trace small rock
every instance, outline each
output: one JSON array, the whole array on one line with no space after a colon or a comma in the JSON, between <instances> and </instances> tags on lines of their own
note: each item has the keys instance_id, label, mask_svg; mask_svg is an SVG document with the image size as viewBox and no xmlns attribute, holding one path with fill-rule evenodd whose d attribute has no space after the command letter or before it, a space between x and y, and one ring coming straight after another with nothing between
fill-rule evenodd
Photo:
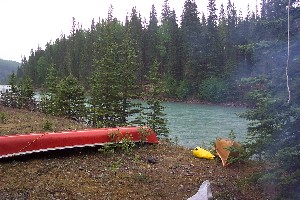
<instances>
[{"instance_id":1,"label":"small rock","mask_svg":"<svg viewBox=\"0 0 300 200\"><path fill-rule=\"evenodd\" d=\"M156 159L152 157L148 157L147 160L149 163L153 164L157 163L157 160Z\"/></svg>"}]
</instances>

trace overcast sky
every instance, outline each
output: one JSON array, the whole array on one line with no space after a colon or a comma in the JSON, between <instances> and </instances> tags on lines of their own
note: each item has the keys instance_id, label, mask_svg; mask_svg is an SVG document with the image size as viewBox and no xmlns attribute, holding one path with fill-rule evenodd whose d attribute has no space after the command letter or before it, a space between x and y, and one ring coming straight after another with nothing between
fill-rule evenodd
<instances>
[{"instance_id":1,"label":"overcast sky","mask_svg":"<svg viewBox=\"0 0 300 200\"><path fill-rule=\"evenodd\" d=\"M163 3L163 0L77 0L0 0L0 24L1 28L0 35L0 58L7 60L12 60L20 62L22 56L28 57L31 49L37 50L38 45L44 49L46 43L59 37L62 33L69 35L72 24L72 17L75 17L76 21L82 24L83 28L89 28L94 17L97 22L99 18L107 18L108 9L111 3L114 9L113 15L123 22L128 12L130 14L132 7L135 6L143 18L148 18L151 10L151 4L155 5L158 15L160 15ZM231 0L235 5L238 10L242 9L245 14L248 3L252 11L254 10L256 0ZM169 0L170 7L175 10L177 17L181 17L184 0ZM199 12L207 12L208 0L196 0ZM228 0L216 0L218 10L221 3L227 4Z\"/></svg>"}]
</instances>

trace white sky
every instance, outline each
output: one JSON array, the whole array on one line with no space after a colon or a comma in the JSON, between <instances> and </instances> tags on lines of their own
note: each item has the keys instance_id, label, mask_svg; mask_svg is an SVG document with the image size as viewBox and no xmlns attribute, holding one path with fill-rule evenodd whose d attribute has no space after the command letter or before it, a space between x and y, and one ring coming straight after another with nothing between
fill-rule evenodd
<instances>
[{"instance_id":1,"label":"white sky","mask_svg":"<svg viewBox=\"0 0 300 200\"><path fill-rule=\"evenodd\" d=\"M111 3L114 9L113 15L123 22L128 12L130 14L133 6L137 6L137 10L143 18L148 17L153 3L159 16L160 15L163 3L163 0L0 0L0 58L7 60L12 60L20 62L23 55L28 58L31 49L37 50L38 45L44 49L46 43L59 37L62 33L69 35L72 25L72 17L75 17L75 20L83 25L83 28L89 28L94 17L96 22L100 18L107 18L108 9ZM235 5L237 10L242 9L245 15L247 6L249 3L252 11L254 10L256 0L231 0ZM169 0L170 7L175 10L177 17L181 17L184 0ZM208 0L196 0L199 12L207 12ZM216 0L218 10L222 2L227 5L228 0Z\"/></svg>"}]
</instances>

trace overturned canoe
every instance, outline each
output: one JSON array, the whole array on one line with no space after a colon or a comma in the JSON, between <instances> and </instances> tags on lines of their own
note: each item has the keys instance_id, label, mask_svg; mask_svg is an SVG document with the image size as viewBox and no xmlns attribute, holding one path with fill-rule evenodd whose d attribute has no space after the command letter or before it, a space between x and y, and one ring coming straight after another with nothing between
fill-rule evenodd
<instances>
[{"instance_id":1,"label":"overturned canoe","mask_svg":"<svg viewBox=\"0 0 300 200\"><path fill-rule=\"evenodd\" d=\"M233 151L233 149L237 149L241 148L241 144L238 143L232 140L228 139L227 139L221 138L223 139L217 139L216 141L215 148L218 155L221 159L223 166L226 166L230 164L229 159L231 158L235 158L239 156L239 152L235 151Z\"/></svg>"},{"instance_id":2,"label":"overturned canoe","mask_svg":"<svg viewBox=\"0 0 300 200\"><path fill-rule=\"evenodd\" d=\"M122 138L128 138L133 141L136 142L144 141L150 143L158 143L158 139L154 131L148 128L134 127L120 127L116 128L105 128L95 129L77 130L73 131L37 133L27 134L10 135L0 136L0 158L9 157L19 155L52 150L72 148L79 147L94 146L107 144L111 143L122 142Z\"/></svg>"}]
</instances>

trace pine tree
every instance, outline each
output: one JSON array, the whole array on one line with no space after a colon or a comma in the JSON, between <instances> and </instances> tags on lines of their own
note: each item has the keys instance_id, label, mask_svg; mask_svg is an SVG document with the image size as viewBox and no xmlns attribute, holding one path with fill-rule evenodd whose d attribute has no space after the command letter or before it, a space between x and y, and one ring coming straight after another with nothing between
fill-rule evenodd
<instances>
[{"instance_id":1,"label":"pine tree","mask_svg":"<svg viewBox=\"0 0 300 200\"><path fill-rule=\"evenodd\" d=\"M180 31L177 23L176 14L174 10L171 10L167 18L162 20L162 24L161 27L163 36L161 41L166 51L165 58L162 60L165 66L165 71L161 72L164 76L168 75L172 77L174 80L178 81L182 79L182 65L181 60L182 62L181 56L182 44Z\"/></svg>"},{"instance_id":2,"label":"pine tree","mask_svg":"<svg viewBox=\"0 0 300 200\"><path fill-rule=\"evenodd\" d=\"M167 127L167 120L163 117L165 116L164 109L165 107L161 105L161 101L159 100L159 96L164 92L162 87L161 86L162 84L159 76L159 65L156 60L155 60L151 67L150 72L148 79L149 85L149 90L145 93L147 106L146 106L144 114L146 119L146 125L150 127L159 137L167 137L169 132L168 128Z\"/></svg>"},{"instance_id":3,"label":"pine tree","mask_svg":"<svg viewBox=\"0 0 300 200\"><path fill-rule=\"evenodd\" d=\"M119 47L116 43L112 43L107 46L107 51L103 58L99 62L96 70L92 76L90 85L91 91L91 97L90 101L91 107L91 115L89 121L93 126L106 127L113 127L121 125L120 112L122 109L120 106L121 98L119 95L120 89L120 85L119 78L121 75L120 70L120 66L117 60L114 59L118 57Z\"/></svg>"},{"instance_id":4,"label":"pine tree","mask_svg":"<svg viewBox=\"0 0 300 200\"><path fill-rule=\"evenodd\" d=\"M86 36L85 32L82 28L79 23L75 23L77 22L73 16L72 23L72 27L69 38L68 43L67 50L68 54L67 55L68 71L69 73L64 76L72 75L83 82L85 78L83 77L82 76L84 67L84 49L86 40Z\"/></svg>"},{"instance_id":5,"label":"pine tree","mask_svg":"<svg viewBox=\"0 0 300 200\"><path fill-rule=\"evenodd\" d=\"M263 35L260 35L260 39L270 40L274 38L279 39L284 39L288 36L286 35L287 25L287 11L288 1L278 0L267 0L269 1L264 1L262 2L262 6L261 13L262 19L259 23L259 25L260 31L264 33ZM292 4L295 1L291 1Z\"/></svg>"},{"instance_id":6,"label":"pine tree","mask_svg":"<svg viewBox=\"0 0 300 200\"><path fill-rule=\"evenodd\" d=\"M57 91L57 84L59 80L58 79L57 72L55 68L53 67L55 66L50 66L50 68L48 70L46 79L45 84L47 85L45 85L47 89L47 92L52 93L56 93Z\"/></svg>"},{"instance_id":7,"label":"pine tree","mask_svg":"<svg viewBox=\"0 0 300 200\"><path fill-rule=\"evenodd\" d=\"M12 73L9 78L8 84L12 87L10 89L12 93L18 93L17 78L15 73Z\"/></svg>"},{"instance_id":8,"label":"pine tree","mask_svg":"<svg viewBox=\"0 0 300 200\"><path fill-rule=\"evenodd\" d=\"M133 42L134 48L138 54L137 53L138 68L136 68L136 76L139 84L142 84L143 82L143 74L146 73L143 64L143 48L144 44L143 37L144 32L143 31L143 27L142 22L141 15L137 12L136 7L133 7L129 21L126 22L125 28L130 39Z\"/></svg>"},{"instance_id":9,"label":"pine tree","mask_svg":"<svg viewBox=\"0 0 300 200\"><path fill-rule=\"evenodd\" d=\"M267 6L267 2L266 4L267 0L262 0L261 3L261 19L265 20L267 17L267 10L266 12Z\"/></svg>"},{"instance_id":10,"label":"pine tree","mask_svg":"<svg viewBox=\"0 0 300 200\"><path fill-rule=\"evenodd\" d=\"M56 58L54 64L55 64L54 66L57 71L57 76L61 78L63 78L69 75L70 74L69 63L70 63L69 56L69 41L66 37L65 35L61 35L59 40L57 40L55 46L56 44L57 49L56 54Z\"/></svg>"},{"instance_id":11,"label":"pine tree","mask_svg":"<svg viewBox=\"0 0 300 200\"><path fill-rule=\"evenodd\" d=\"M43 56L42 56L38 59L37 64L36 68L37 66L38 81L38 85L43 85L46 78L47 71L47 67L46 58Z\"/></svg>"},{"instance_id":12,"label":"pine tree","mask_svg":"<svg viewBox=\"0 0 300 200\"><path fill-rule=\"evenodd\" d=\"M221 4L217 28L218 28L219 45L220 49L219 54L220 63L224 66L227 59L226 54L225 56L226 42L228 34L227 18L226 17L224 6L225 5ZM222 71L226 73L225 70L223 69L224 71ZM227 76L224 74L223 74L223 75Z\"/></svg>"},{"instance_id":13,"label":"pine tree","mask_svg":"<svg viewBox=\"0 0 300 200\"><path fill-rule=\"evenodd\" d=\"M36 108L34 96L34 92L33 85L32 81L30 77L26 76L20 83L18 88L19 88L18 106L20 108L24 108L29 110L33 110Z\"/></svg>"},{"instance_id":14,"label":"pine tree","mask_svg":"<svg viewBox=\"0 0 300 200\"><path fill-rule=\"evenodd\" d=\"M283 99L278 96L274 96L275 92L270 80L261 77L246 80L248 87L252 89L249 94L250 99L254 105L254 108L245 112L242 116L251 121L248 130L248 140L246 146L249 156L257 157L271 164L272 168L260 174L257 180L261 183L272 185L278 193L276 196L279 199L298 199L300 194L294 191L299 191L300 175L299 177L300 155L300 132L299 134L300 124L299 101L288 104ZM299 87L299 82L297 84Z\"/></svg>"},{"instance_id":15,"label":"pine tree","mask_svg":"<svg viewBox=\"0 0 300 200\"><path fill-rule=\"evenodd\" d=\"M236 59L237 51L236 47L237 43L236 40L238 37L236 33L237 21L237 12L235 8L234 4L232 4L230 0L228 0L226 14L227 12L227 31L225 35L224 42L225 46L223 48L223 54L226 59L224 64L225 68L224 69L224 73L227 77L224 78L226 78L232 74L234 71L237 64L237 57Z\"/></svg>"},{"instance_id":16,"label":"pine tree","mask_svg":"<svg viewBox=\"0 0 300 200\"><path fill-rule=\"evenodd\" d=\"M150 66L154 59L160 60L159 59L159 41L158 28L159 30L158 23L156 8L153 4L152 6L149 19L149 23L144 35L144 71L146 71L142 74L147 77Z\"/></svg>"},{"instance_id":17,"label":"pine tree","mask_svg":"<svg viewBox=\"0 0 300 200\"><path fill-rule=\"evenodd\" d=\"M122 114L122 100L123 100L121 95L122 91L122 84L125 84L121 80L123 75L123 71L121 59L122 51L121 44L119 38L123 38L123 33L119 29L123 27L114 19L113 20L112 10L110 10L108 15L109 17L106 22L103 23L102 36L97 44L97 50L95 58L95 63L96 69L92 76L90 84L90 93L91 97L90 102L90 113L88 117L88 120L91 125L101 127L114 127L123 125L124 121L124 118Z\"/></svg>"},{"instance_id":18,"label":"pine tree","mask_svg":"<svg viewBox=\"0 0 300 200\"><path fill-rule=\"evenodd\" d=\"M132 100L140 98L139 93L141 90L138 83L138 79L135 73L138 68L139 70L140 64L139 55L138 49L136 49L134 43L131 39L127 33L120 48L120 59L121 75L119 78L120 86L120 90L119 94L121 98L121 109L120 113L121 123L124 125L131 124L132 122L128 122L128 118L134 116L140 112L139 108L141 103L133 103ZM137 119L134 119L132 123L137 123Z\"/></svg>"},{"instance_id":19,"label":"pine tree","mask_svg":"<svg viewBox=\"0 0 300 200\"><path fill-rule=\"evenodd\" d=\"M208 3L208 9L207 28L207 32L206 39L208 43L206 47L206 59L208 60L208 64L207 68L210 76L214 75L215 74L222 74L222 70L218 69L221 65L220 61L219 63L220 58L222 58L220 51L219 40L217 28L217 21L218 21L216 12L217 10L215 0L209 0Z\"/></svg>"},{"instance_id":20,"label":"pine tree","mask_svg":"<svg viewBox=\"0 0 300 200\"><path fill-rule=\"evenodd\" d=\"M194 0L186 0L184 4L184 8L183 13L181 17L181 23L182 37L183 47L182 54L184 55L183 60L183 69L184 79L182 83L186 82L190 91L189 92L190 94L194 94L198 92L198 86L202 78L205 77L205 72L207 69L203 67L201 62L202 54L204 51L205 44L201 34L201 27L200 20L198 14L197 6Z\"/></svg>"},{"instance_id":21,"label":"pine tree","mask_svg":"<svg viewBox=\"0 0 300 200\"><path fill-rule=\"evenodd\" d=\"M33 84L36 85L37 85L37 81L38 77L37 78L36 64L36 60L35 53L33 49L31 49L30 54L28 61L28 66L26 70L25 71L25 76L28 75L33 80Z\"/></svg>"},{"instance_id":22,"label":"pine tree","mask_svg":"<svg viewBox=\"0 0 300 200\"><path fill-rule=\"evenodd\" d=\"M82 78L81 82L82 82L84 87L87 88L88 88L89 80L87 77L91 77L92 72L95 70L95 66L94 66L93 62L95 55L95 50L97 39L97 35L96 25L94 20L93 18L92 23L90 29L85 33L86 37L86 41L84 43L84 51L82 57L82 68L83 66L82 73Z\"/></svg>"},{"instance_id":23,"label":"pine tree","mask_svg":"<svg viewBox=\"0 0 300 200\"><path fill-rule=\"evenodd\" d=\"M56 97L57 99L56 93L57 95L57 87L59 80L56 69L55 69L53 65L52 64L48 70L45 82L45 89L47 90L42 93L41 94L39 106L40 111L48 114L55 115L57 112L57 107L56 103L57 103Z\"/></svg>"},{"instance_id":24,"label":"pine tree","mask_svg":"<svg viewBox=\"0 0 300 200\"><path fill-rule=\"evenodd\" d=\"M34 98L34 93L33 84L31 79L29 76L23 77L23 79L18 82L17 77L15 73L12 73L9 78L9 81L10 89L1 95L0 99L0 103L5 106L15 108L33 110L37 107L36 106Z\"/></svg>"},{"instance_id":25,"label":"pine tree","mask_svg":"<svg viewBox=\"0 0 300 200\"><path fill-rule=\"evenodd\" d=\"M59 82L57 86L56 93L55 103L57 110L56 115L62 116L79 121L83 121L85 118L86 113L85 100L84 88L80 85L77 79L71 75L69 75L69 76Z\"/></svg>"},{"instance_id":26,"label":"pine tree","mask_svg":"<svg viewBox=\"0 0 300 200\"><path fill-rule=\"evenodd\" d=\"M12 73L9 77L8 84L10 85L10 89L1 95L0 100L0 101L2 105L7 107L18 108L19 93L19 89L17 85L17 78L15 73Z\"/></svg>"}]
</instances>

